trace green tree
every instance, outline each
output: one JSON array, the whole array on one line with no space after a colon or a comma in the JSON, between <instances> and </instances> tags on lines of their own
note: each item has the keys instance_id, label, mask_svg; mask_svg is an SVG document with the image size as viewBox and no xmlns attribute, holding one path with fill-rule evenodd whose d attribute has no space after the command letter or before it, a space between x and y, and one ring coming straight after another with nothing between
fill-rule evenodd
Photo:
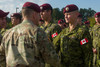
<instances>
[{"instance_id":1,"label":"green tree","mask_svg":"<svg viewBox=\"0 0 100 67\"><path fill-rule=\"evenodd\" d=\"M10 29L12 27L11 18L7 17L7 28Z\"/></svg>"},{"instance_id":2,"label":"green tree","mask_svg":"<svg viewBox=\"0 0 100 67\"><path fill-rule=\"evenodd\" d=\"M64 19L63 18L63 12L59 10L61 9L58 8L54 8L53 10L53 14L52 15L54 20Z\"/></svg>"},{"instance_id":3,"label":"green tree","mask_svg":"<svg viewBox=\"0 0 100 67\"><path fill-rule=\"evenodd\" d=\"M82 14L83 18L83 21L87 21L88 19L88 17L93 17L96 12L97 11L95 11L90 8L86 9L87 8L82 9L84 8L80 8L80 12L79 10L80 14Z\"/></svg>"},{"instance_id":4,"label":"green tree","mask_svg":"<svg viewBox=\"0 0 100 67\"><path fill-rule=\"evenodd\" d=\"M95 23L95 18L93 17L89 17L88 20L90 21L90 25L92 28Z\"/></svg>"}]
</instances>

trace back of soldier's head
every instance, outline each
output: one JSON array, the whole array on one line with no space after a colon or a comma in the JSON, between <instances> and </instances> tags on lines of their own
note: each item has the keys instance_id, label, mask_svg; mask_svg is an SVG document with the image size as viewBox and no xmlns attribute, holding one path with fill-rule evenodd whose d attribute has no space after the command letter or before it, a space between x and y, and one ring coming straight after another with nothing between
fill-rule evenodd
<instances>
[{"instance_id":1,"label":"back of soldier's head","mask_svg":"<svg viewBox=\"0 0 100 67\"><path fill-rule=\"evenodd\" d=\"M40 10L40 7L36 4L31 2L27 2L23 5L22 10L22 16L29 17L31 16L33 12L38 12L39 14Z\"/></svg>"},{"instance_id":2,"label":"back of soldier's head","mask_svg":"<svg viewBox=\"0 0 100 67\"><path fill-rule=\"evenodd\" d=\"M22 16L25 17L30 17L34 11L31 9L27 8L23 8L22 11Z\"/></svg>"}]
</instances>

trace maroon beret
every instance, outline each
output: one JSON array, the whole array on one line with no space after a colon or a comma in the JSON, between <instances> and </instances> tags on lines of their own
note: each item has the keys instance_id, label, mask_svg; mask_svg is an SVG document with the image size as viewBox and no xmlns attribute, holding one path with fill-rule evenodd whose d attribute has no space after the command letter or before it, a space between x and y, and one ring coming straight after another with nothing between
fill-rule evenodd
<instances>
[{"instance_id":1,"label":"maroon beret","mask_svg":"<svg viewBox=\"0 0 100 67\"><path fill-rule=\"evenodd\" d=\"M98 13L95 13L94 17L100 17L100 12L96 12Z\"/></svg>"},{"instance_id":2,"label":"maroon beret","mask_svg":"<svg viewBox=\"0 0 100 67\"><path fill-rule=\"evenodd\" d=\"M88 21L83 22L86 24L90 24L90 22Z\"/></svg>"},{"instance_id":3,"label":"maroon beret","mask_svg":"<svg viewBox=\"0 0 100 67\"><path fill-rule=\"evenodd\" d=\"M40 21L44 21L44 20L40 18L39 22Z\"/></svg>"},{"instance_id":4,"label":"maroon beret","mask_svg":"<svg viewBox=\"0 0 100 67\"><path fill-rule=\"evenodd\" d=\"M61 20L58 20L58 24L60 24L65 23L63 19L59 19Z\"/></svg>"},{"instance_id":5,"label":"maroon beret","mask_svg":"<svg viewBox=\"0 0 100 67\"><path fill-rule=\"evenodd\" d=\"M5 12L1 10L0 11L0 18L6 17L9 13L10 12Z\"/></svg>"},{"instance_id":6,"label":"maroon beret","mask_svg":"<svg viewBox=\"0 0 100 67\"><path fill-rule=\"evenodd\" d=\"M82 15L80 14L77 16L80 18L82 18Z\"/></svg>"},{"instance_id":7,"label":"maroon beret","mask_svg":"<svg viewBox=\"0 0 100 67\"><path fill-rule=\"evenodd\" d=\"M68 12L66 13L71 12L79 9L78 8L76 5L72 4L68 5L64 8L63 13Z\"/></svg>"},{"instance_id":8,"label":"maroon beret","mask_svg":"<svg viewBox=\"0 0 100 67\"><path fill-rule=\"evenodd\" d=\"M36 4L31 2L28 2L24 3L24 4L22 8L28 8L32 9L37 12L40 12L40 7Z\"/></svg>"},{"instance_id":9,"label":"maroon beret","mask_svg":"<svg viewBox=\"0 0 100 67\"><path fill-rule=\"evenodd\" d=\"M52 8L50 4L47 3L42 5L41 4L40 9L41 11L46 10L52 10Z\"/></svg>"},{"instance_id":10,"label":"maroon beret","mask_svg":"<svg viewBox=\"0 0 100 67\"><path fill-rule=\"evenodd\" d=\"M21 16L21 14L19 13L14 13L10 15L12 16L10 17L14 17Z\"/></svg>"}]
</instances>

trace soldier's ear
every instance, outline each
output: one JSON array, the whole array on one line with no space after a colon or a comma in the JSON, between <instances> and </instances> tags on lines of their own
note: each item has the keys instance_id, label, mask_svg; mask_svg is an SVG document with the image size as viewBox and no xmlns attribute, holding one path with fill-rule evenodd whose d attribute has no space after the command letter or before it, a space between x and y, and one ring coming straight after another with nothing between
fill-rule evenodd
<instances>
[{"instance_id":1,"label":"soldier's ear","mask_svg":"<svg viewBox=\"0 0 100 67\"><path fill-rule=\"evenodd\" d=\"M51 14L51 10L48 10L48 13Z\"/></svg>"},{"instance_id":2,"label":"soldier's ear","mask_svg":"<svg viewBox=\"0 0 100 67\"><path fill-rule=\"evenodd\" d=\"M33 12L32 15L33 18L35 18L35 14L37 13Z\"/></svg>"},{"instance_id":3,"label":"soldier's ear","mask_svg":"<svg viewBox=\"0 0 100 67\"><path fill-rule=\"evenodd\" d=\"M77 13L78 17L80 13L78 11Z\"/></svg>"}]
</instances>

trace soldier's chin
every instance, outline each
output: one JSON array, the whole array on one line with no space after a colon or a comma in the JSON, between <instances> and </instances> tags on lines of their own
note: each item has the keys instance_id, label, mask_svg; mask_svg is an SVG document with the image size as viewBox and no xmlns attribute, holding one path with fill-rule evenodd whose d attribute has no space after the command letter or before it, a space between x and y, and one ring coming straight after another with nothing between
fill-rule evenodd
<instances>
[{"instance_id":1,"label":"soldier's chin","mask_svg":"<svg viewBox=\"0 0 100 67\"><path fill-rule=\"evenodd\" d=\"M12 24L14 25L13 21Z\"/></svg>"},{"instance_id":2,"label":"soldier's chin","mask_svg":"<svg viewBox=\"0 0 100 67\"><path fill-rule=\"evenodd\" d=\"M66 21L66 23L69 23L69 21Z\"/></svg>"}]
</instances>

